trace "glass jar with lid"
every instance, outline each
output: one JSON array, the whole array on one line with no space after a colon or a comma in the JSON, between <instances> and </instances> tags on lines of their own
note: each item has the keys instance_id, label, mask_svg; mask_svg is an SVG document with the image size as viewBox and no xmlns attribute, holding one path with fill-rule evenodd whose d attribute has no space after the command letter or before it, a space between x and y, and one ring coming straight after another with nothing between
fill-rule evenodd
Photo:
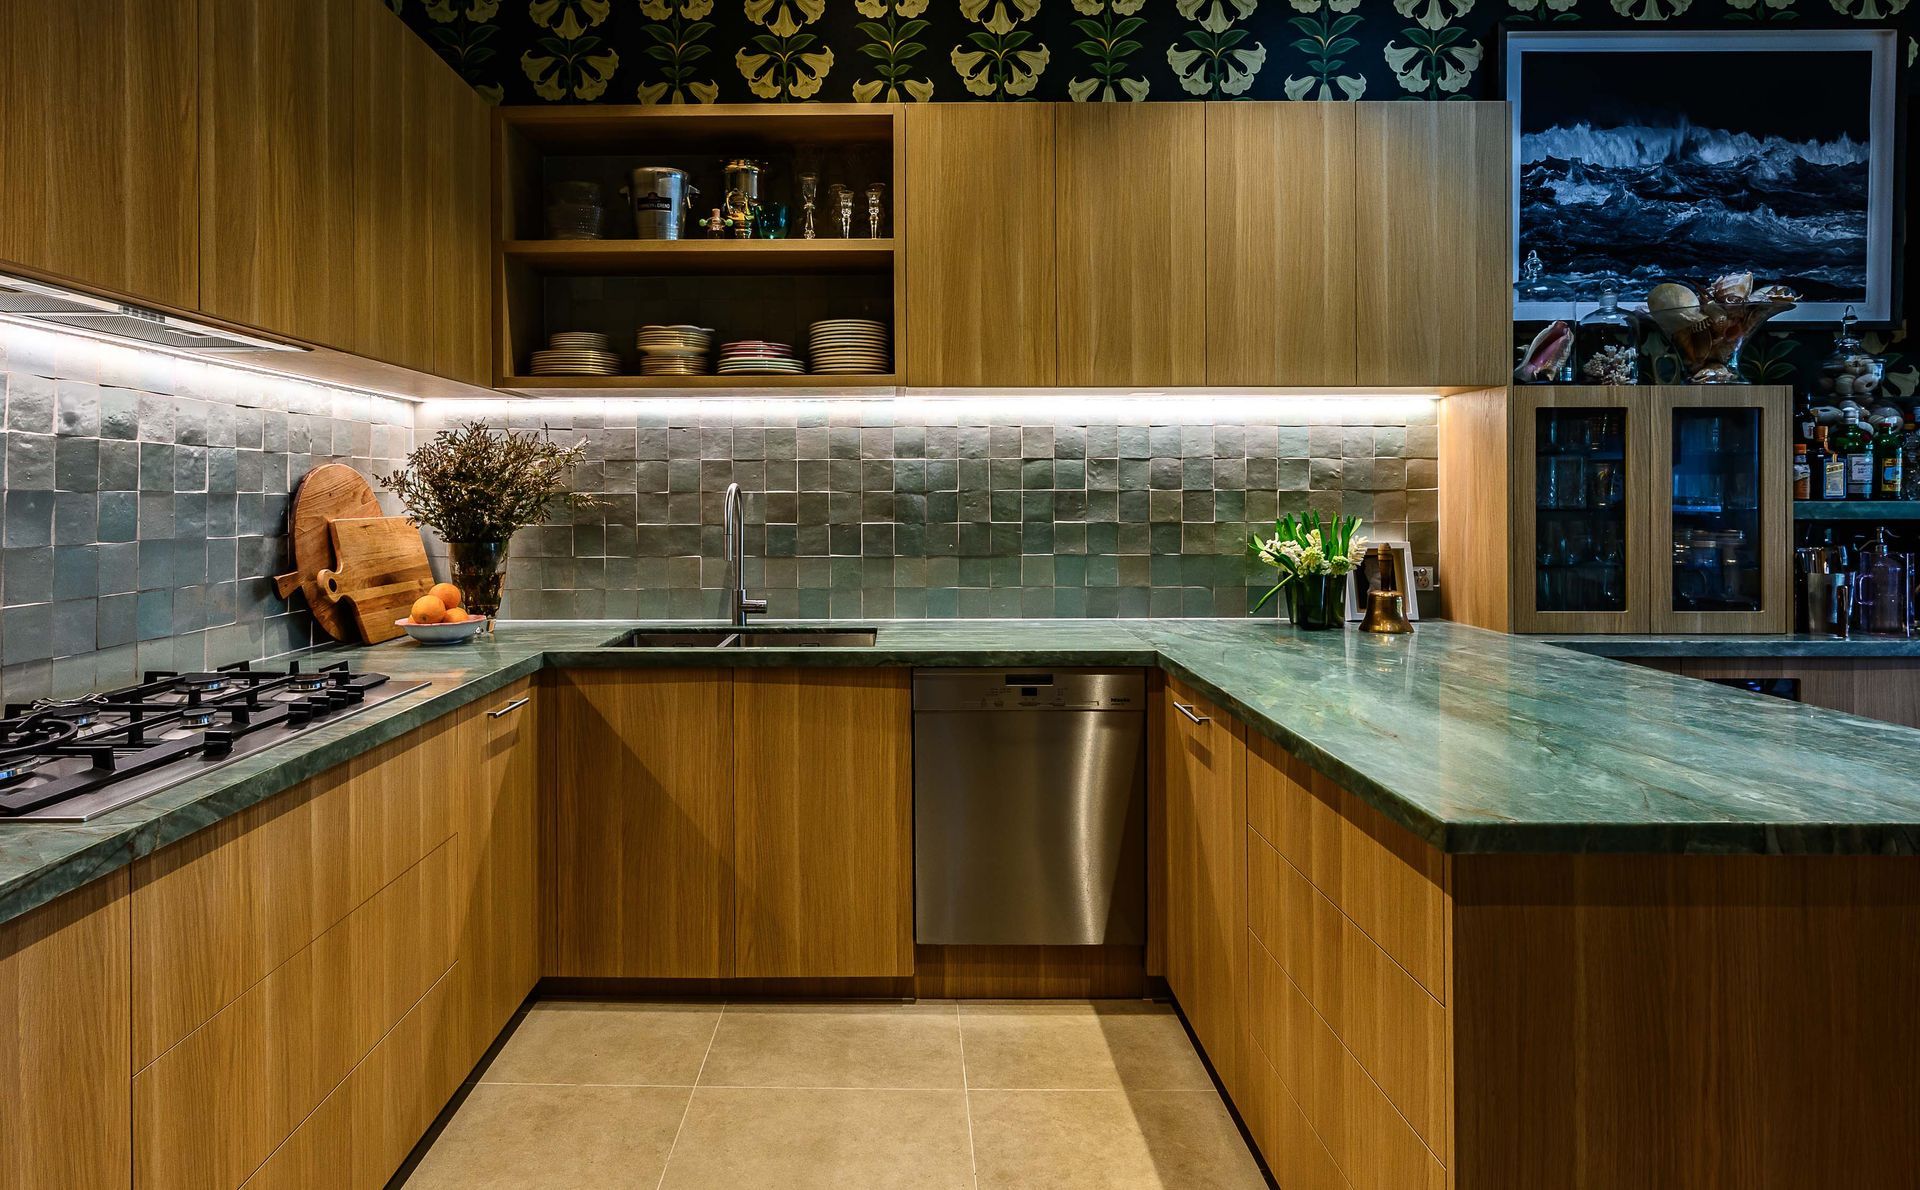
<instances>
[{"instance_id":1,"label":"glass jar with lid","mask_svg":"<svg viewBox=\"0 0 1920 1190\"><path fill-rule=\"evenodd\" d=\"M1857 320L1851 305L1844 312L1841 329L1835 336L1833 351L1820 366L1817 382L1819 390L1817 399L1824 403L1838 405L1850 400L1870 409L1879 393L1884 370L1884 360L1868 351L1854 331Z\"/></svg>"},{"instance_id":2,"label":"glass jar with lid","mask_svg":"<svg viewBox=\"0 0 1920 1190\"><path fill-rule=\"evenodd\" d=\"M1579 319L1576 334L1576 355L1580 362L1580 378L1583 383L1599 385L1636 385L1640 379L1640 354L1637 328L1631 316L1619 307L1617 290L1610 286L1601 293L1597 307Z\"/></svg>"}]
</instances>

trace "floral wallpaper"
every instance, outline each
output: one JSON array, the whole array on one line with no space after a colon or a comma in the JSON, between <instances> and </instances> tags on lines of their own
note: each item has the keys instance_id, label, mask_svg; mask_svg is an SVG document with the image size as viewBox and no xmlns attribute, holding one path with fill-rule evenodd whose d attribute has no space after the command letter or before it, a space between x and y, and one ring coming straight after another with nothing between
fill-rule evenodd
<instances>
[{"instance_id":1,"label":"floral wallpaper","mask_svg":"<svg viewBox=\"0 0 1920 1190\"><path fill-rule=\"evenodd\" d=\"M387 0L410 24L494 102L691 103L773 101L856 101L1270 99L1494 98L1500 93L1494 62L1500 27L1571 23L1591 27L1676 26L1890 24L1900 28L1909 71L1920 51L1920 8L1905 0Z\"/></svg>"}]
</instances>

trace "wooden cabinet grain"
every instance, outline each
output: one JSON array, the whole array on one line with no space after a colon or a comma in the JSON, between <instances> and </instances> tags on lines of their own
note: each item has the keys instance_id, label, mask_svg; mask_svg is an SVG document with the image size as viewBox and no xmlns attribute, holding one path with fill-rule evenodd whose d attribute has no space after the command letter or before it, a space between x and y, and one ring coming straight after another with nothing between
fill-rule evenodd
<instances>
[{"instance_id":1,"label":"wooden cabinet grain","mask_svg":"<svg viewBox=\"0 0 1920 1190\"><path fill-rule=\"evenodd\" d=\"M855 977L912 974L911 700L908 669L741 669L734 676L736 974L745 977Z\"/></svg>"},{"instance_id":2,"label":"wooden cabinet grain","mask_svg":"<svg viewBox=\"0 0 1920 1190\"><path fill-rule=\"evenodd\" d=\"M916 386L1050 386L1056 383L1055 211L1052 181L1055 169L1054 116L1046 104L951 103L906 106L907 204L906 259L907 383Z\"/></svg>"},{"instance_id":3,"label":"wooden cabinet grain","mask_svg":"<svg viewBox=\"0 0 1920 1190\"><path fill-rule=\"evenodd\" d=\"M1246 746L1243 726L1177 681L1167 681L1162 719L1166 840L1166 978L1204 1050L1231 1093L1238 1089L1245 975L1246 899L1244 860Z\"/></svg>"},{"instance_id":4,"label":"wooden cabinet grain","mask_svg":"<svg viewBox=\"0 0 1920 1190\"><path fill-rule=\"evenodd\" d=\"M1194 103L1089 104L1053 104L1056 160L1054 191L1058 285L1058 384L1065 386L1195 386L1207 383L1208 303L1206 283L1210 237L1219 235L1214 222L1194 217L1208 184L1205 110Z\"/></svg>"},{"instance_id":5,"label":"wooden cabinet grain","mask_svg":"<svg viewBox=\"0 0 1920 1190\"><path fill-rule=\"evenodd\" d=\"M458 918L462 935L458 956L465 970L464 1069L477 1061L533 988L540 975L539 914L540 750L539 719L544 698L525 678L460 711L452 731L455 772L470 776L471 787L461 791L459 824L464 851Z\"/></svg>"},{"instance_id":6,"label":"wooden cabinet grain","mask_svg":"<svg viewBox=\"0 0 1920 1190\"><path fill-rule=\"evenodd\" d=\"M1417 103L1358 103L1355 113L1355 294L1358 384L1475 386L1504 383L1511 371L1507 169L1509 131L1504 102Z\"/></svg>"},{"instance_id":7,"label":"wooden cabinet grain","mask_svg":"<svg viewBox=\"0 0 1920 1190\"><path fill-rule=\"evenodd\" d=\"M357 323L354 295L355 37L359 2L316 4L298 0L201 0L199 48L201 113L200 144L201 309L215 316L343 349L352 346Z\"/></svg>"},{"instance_id":8,"label":"wooden cabinet grain","mask_svg":"<svg viewBox=\"0 0 1920 1190\"><path fill-rule=\"evenodd\" d=\"M131 1165L128 1081L130 1076L128 875L122 870L0 926L0 1184L10 1187L58 1187L62 1190L125 1190Z\"/></svg>"},{"instance_id":9,"label":"wooden cabinet grain","mask_svg":"<svg viewBox=\"0 0 1920 1190\"><path fill-rule=\"evenodd\" d=\"M73 0L57 4L0 0L0 177L6 178L7 198L0 205L0 258L84 284L190 310L199 300L196 118L198 98L195 54L199 0Z\"/></svg>"},{"instance_id":10,"label":"wooden cabinet grain","mask_svg":"<svg viewBox=\"0 0 1920 1190\"><path fill-rule=\"evenodd\" d=\"M1354 288L1355 216L1354 203L1355 105L1335 103L1205 103L1206 383L1217 385L1348 385L1355 384L1358 330Z\"/></svg>"},{"instance_id":11,"label":"wooden cabinet grain","mask_svg":"<svg viewBox=\"0 0 1920 1190\"><path fill-rule=\"evenodd\" d=\"M547 913L548 974L566 977L643 978L716 978L733 974L734 805L733 764L734 683L728 669L654 670L595 669L554 673L543 723L547 748L546 866L552 881Z\"/></svg>"},{"instance_id":12,"label":"wooden cabinet grain","mask_svg":"<svg viewBox=\"0 0 1920 1190\"><path fill-rule=\"evenodd\" d=\"M420 367L446 378L484 386L491 384L490 349L492 298L489 268L494 241L491 200L491 108L454 71L436 62L429 78L436 144L430 147L429 216L434 224L432 289L427 298L433 314L431 354Z\"/></svg>"},{"instance_id":13,"label":"wooden cabinet grain","mask_svg":"<svg viewBox=\"0 0 1920 1190\"><path fill-rule=\"evenodd\" d=\"M354 321L350 341L342 345L361 355L409 367L432 367L437 288L435 239L445 212L439 208L446 172L435 168L450 142L451 122L438 118L434 81L445 68L426 45L379 0L350 0L354 21L354 45L351 292Z\"/></svg>"}]
</instances>

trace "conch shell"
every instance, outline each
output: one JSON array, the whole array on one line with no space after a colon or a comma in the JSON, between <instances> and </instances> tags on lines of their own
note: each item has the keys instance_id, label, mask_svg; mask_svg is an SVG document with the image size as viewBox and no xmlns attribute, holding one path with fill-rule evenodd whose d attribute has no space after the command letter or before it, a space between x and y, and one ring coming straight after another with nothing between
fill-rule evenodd
<instances>
[{"instance_id":1,"label":"conch shell","mask_svg":"<svg viewBox=\"0 0 1920 1190\"><path fill-rule=\"evenodd\" d=\"M1566 320L1557 320L1544 327L1532 340L1522 361L1514 372L1515 379L1522 383L1542 383L1552 381L1561 371L1571 356L1574 344L1573 328Z\"/></svg>"},{"instance_id":2,"label":"conch shell","mask_svg":"<svg viewBox=\"0 0 1920 1190\"><path fill-rule=\"evenodd\" d=\"M1754 276L1750 271L1725 274L1712 280L1706 288L1705 300L1729 304L1736 304L1748 301L1754 287Z\"/></svg>"},{"instance_id":3,"label":"conch shell","mask_svg":"<svg viewBox=\"0 0 1920 1190\"><path fill-rule=\"evenodd\" d=\"M1755 302L1778 302L1792 304L1800 302L1800 295L1790 287L1782 284L1772 284L1755 289L1751 294L1749 300Z\"/></svg>"}]
</instances>

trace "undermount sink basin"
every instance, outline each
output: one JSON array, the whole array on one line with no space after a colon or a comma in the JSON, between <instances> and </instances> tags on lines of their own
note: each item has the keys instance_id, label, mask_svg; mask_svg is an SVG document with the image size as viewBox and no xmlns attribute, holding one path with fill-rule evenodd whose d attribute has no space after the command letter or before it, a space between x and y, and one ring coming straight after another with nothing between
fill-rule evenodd
<instances>
[{"instance_id":1,"label":"undermount sink basin","mask_svg":"<svg viewBox=\"0 0 1920 1190\"><path fill-rule=\"evenodd\" d=\"M631 630L607 643L610 648L755 648L832 647L873 647L877 633L872 629L839 630L830 629L744 630L737 631L714 629L674 631Z\"/></svg>"}]
</instances>

